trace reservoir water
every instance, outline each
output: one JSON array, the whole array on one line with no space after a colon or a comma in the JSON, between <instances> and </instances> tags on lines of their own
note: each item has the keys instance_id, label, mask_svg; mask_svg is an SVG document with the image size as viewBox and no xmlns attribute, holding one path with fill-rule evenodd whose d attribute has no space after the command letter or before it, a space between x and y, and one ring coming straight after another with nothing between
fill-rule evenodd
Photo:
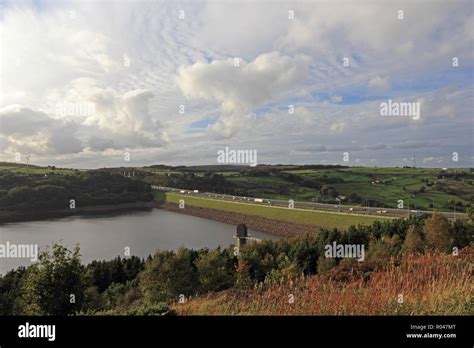
<instances>
[{"instance_id":1,"label":"reservoir water","mask_svg":"<svg viewBox=\"0 0 474 348\"><path fill-rule=\"evenodd\" d=\"M0 225L0 244L37 244L40 251L55 241L71 249L77 242L80 247L82 263L86 264L93 260L109 260L117 256L124 256L125 248L130 248L130 254L145 258L159 249L164 250L175 250L181 246L194 249L206 248L226 247L235 243L234 235L236 226L226 224L214 221L158 209L150 211L132 212L118 215L78 216L57 219L6 224ZM0 258L0 274L4 275L8 271L21 265L26 266L31 265L31 260L23 258ZM250 235L260 239L279 239L276 236L249 230Z\"/></svg>"}]
</instances>

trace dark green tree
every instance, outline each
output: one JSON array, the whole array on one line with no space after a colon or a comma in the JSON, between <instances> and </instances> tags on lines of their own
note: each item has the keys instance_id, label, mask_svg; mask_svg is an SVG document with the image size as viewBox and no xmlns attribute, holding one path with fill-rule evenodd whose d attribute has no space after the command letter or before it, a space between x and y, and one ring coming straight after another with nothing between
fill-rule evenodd
<instances>
[{"instance_id":1,"label":"dark green tree","mask_svg":"<svg viewBox=\"0 0 474 348\"><path fill-rule=\"evenodd\" d=\"M227 266L228 262L226 253L223 253L219 248L206 253L202 253L196 261L196 265L198 273L199 281L201 285L201 289L203 292L214 291L219 291L231 287L234 282L234 275L229 270Z\"/></svg>"},{"instance_id":2,"label":"dark green tree","mask_svg":"<svg viewBox=\"0 0 474 348\"><path fill-rule=\"evenodd\" d=\"M200 287L196 268L193 263L196 255L192 250L181 248L176 253L171 251L157 252L152 260L146 262L144 270L140 274L139 287L143 294L146 301L150 303L156 303L174 299L178 299L180 295L188 296L193 295L197 292Z\"/></svg>"},{"instance_id":3,"label":"dark green tree","mask_svg":"<svg viewBox=\"0 0 474 348\"><path fill-rule=\"evenodd\" d=\"M40 315L66 315L71 314L81 309L84 294L83 271L80 261L79 247L77 245L72 252L65 247L57 244L52 244L51 252L45 251L40 253L38 262L29 267L23 289L25 305L25 314Z\"/></svg>"}]
</instances>

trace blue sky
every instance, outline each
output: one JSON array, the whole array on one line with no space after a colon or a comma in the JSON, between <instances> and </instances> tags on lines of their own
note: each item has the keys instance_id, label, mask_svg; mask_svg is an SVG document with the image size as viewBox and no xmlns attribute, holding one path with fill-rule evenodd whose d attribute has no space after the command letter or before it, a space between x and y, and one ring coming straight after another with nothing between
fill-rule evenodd
<instances>
[{"instance_id":1,"label":"blue sky","mask_svg":"<svg viewBox=\"0 0 474 348\"><path fill-rule=\"evenodd\" d=\"M96 167L163 163L177 165L216 164L218 151L223 145L238 149L257 150L259 163L330 164L393 166L411 165L414 152L419 165L430 167L470 167L473 161L473 9L471 1L335 1L328 2L288 1L233 1L3 1L0 19L1 71L0 130L0 160L7 161L30 154L32 163L91 168ZM421 117L381 117L380 105L390 99L397 103L420 103ZM350 154L348 163L343 161L343 152ZM124 163L125 153L130 155L131 163ZM453 161L453 152L458 153L458 161ZM294 11L294 19L289 18L288 11ZM294 113L288 113L290 104L294 106ZM458 66L453 66L453 57L458 59Z\"/></svg>"}]
</instances>

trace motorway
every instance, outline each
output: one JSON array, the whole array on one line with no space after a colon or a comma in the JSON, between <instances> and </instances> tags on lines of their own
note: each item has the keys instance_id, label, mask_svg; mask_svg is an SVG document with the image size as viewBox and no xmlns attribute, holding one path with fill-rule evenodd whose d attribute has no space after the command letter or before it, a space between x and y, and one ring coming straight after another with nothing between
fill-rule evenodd
<instances>
[{"instance_id":1,"label":"motorway","mask_svg":"<svg viewBox=\"0 0 474 348\"><path fill-rule=\"evenodd\" d=\"M426 214L432 214L432 211L401 209L375 207L332 204L309 202L300 202L294 201L293 208L297 209L310 210L335 213L393 217L399 217L397 218ZM250 197L237 196L213 193L166 187L152 185L152 190L159 190L201 198L240 203L254 204L259 205L288 208L290 203L289 201ZM467 214L455 212L445 212L439 212L449 220L468 220Z\"/></svg>"}]
</instances>

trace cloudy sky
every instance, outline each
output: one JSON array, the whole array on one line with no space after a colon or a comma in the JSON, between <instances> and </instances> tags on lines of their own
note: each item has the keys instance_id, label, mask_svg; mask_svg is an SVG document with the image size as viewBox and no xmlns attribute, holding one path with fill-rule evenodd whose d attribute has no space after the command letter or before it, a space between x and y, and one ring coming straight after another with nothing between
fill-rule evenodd
<instances>
[{"instance_id":1,"label":"cloudy sky","mask_svg":"<svg viewBox=\"0 0 474 348\"><path fill-rule=\"evenodd\" d=\"M174 165L217 164L217 150L224 148L258 150L258 163L329 164L380 166L412 165L415 153L417 165L432 167L473 167L473 57L474 13L472 1L215 1L8 1L0 0L0 161L15 161L15 155L31 154L30 163L81 168L164 163ZM420 103L420 118L381 116L380 105L389 100L398 103ZM345 151L350 161L343 162ZM130 154L130 162L126 162L126 153ZM458 161L452 160L455 151Z\"/></svg>"}]
</instances>

